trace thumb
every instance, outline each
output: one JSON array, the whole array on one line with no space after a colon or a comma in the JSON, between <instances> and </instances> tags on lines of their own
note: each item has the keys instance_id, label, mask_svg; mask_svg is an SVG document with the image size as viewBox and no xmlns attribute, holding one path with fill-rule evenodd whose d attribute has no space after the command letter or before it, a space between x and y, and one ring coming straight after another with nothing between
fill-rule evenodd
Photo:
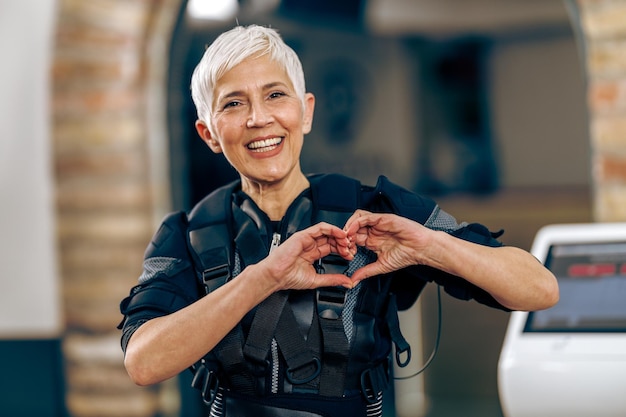
<instances>
[{"instance_id":1,"label":"thumb","mask_svg":"<svg viewBox=\"0 0 626 417\"><path fill-rule=\"evenodd\" d=\"M358 269L352 274L351 278L354 285L359 282L366 279L374 276L379 275L384 272L378 263L374 262L366 265Z\"/></svg>"},{"instance_id":2,"label":"thumb","mask_svg":"<svg viewBox=\"0 0 626 417\"><path fill-rule=\"evenodd\" d=\"M342 286L346 288L350 289L354 286L354 282L350 278L343 274L317 274L315 281L315 287L323 287Z\"/></svg>"}]
</instances>

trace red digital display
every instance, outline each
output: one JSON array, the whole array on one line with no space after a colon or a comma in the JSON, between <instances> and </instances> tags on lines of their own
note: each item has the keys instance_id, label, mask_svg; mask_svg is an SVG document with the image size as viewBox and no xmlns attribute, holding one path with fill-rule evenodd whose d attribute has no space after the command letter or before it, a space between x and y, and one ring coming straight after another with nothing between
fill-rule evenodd
<instances>
[{"instance_id":1,"label":"red digital display","mask_svg":"<svg viewBox=\"0 0 626 417\"><path fill-rule=\"evenodd\" d=\"M587 264L579 263L570 265L568 269L568 277L579 277L583 278L590 277L598 277L610 275L616 275L617 267L615 264L604 263L606 264L591 263Z\"/></svg>"}]
</instances>

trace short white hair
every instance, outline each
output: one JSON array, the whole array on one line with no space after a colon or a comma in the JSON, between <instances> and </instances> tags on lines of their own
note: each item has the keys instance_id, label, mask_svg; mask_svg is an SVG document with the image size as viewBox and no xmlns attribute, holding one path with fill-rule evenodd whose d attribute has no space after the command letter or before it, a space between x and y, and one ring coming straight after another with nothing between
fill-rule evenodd
<instances>
[{"instance_id":1,"label":"short white hair","mask_svg":"<svg viewBox=\"0 0 626 417\"><path fill-rule=\"evenodd\" d=\"M221 34L206 50L194 71L191 80L191 93L197 112L198 118L211 128L212 107L215 84L224 74L243 61L251 57L258 57L267 55L285 70L304 108L305 102L305 85L304 74L301 62L294 50L287 45L276 29L255 25L249 26L237 26L232 29Z\"/></svg>"}]
</instances>

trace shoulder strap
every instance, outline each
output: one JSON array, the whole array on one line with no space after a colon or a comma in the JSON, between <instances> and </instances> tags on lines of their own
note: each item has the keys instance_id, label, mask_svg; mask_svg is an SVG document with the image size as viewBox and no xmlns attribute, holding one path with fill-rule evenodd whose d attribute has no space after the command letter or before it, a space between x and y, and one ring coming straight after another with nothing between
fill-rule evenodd
<instances>
[{"instance_id":1,"label":"shoulder strap","mask_svg":"<svg viewBox=\"0 0 626 417\"><path fill-rule=\"evenodd\" d=\"M202 270L202 280L207 294L225 284L232 275L232 269L234 265L234 257L233 242L235 234L232 228L232 195L240 181L236 181L215 190L199 202L191 211L188 216L189 224L189 245L192 255ZM243 387L245 392L253 393L255 382L254 377L247 372L247 365L243 360L243 354L241 342L243 335L241 326L237 325L220 343L214 354L210 352L190 368L194 374L192 381L192 387L199 389L202 393L202 398L207 406L211 406L220 388L220 383L216 371L218 362L232 372L231 379L233 383Z\"/></svg>"},{"instance_id":2,"label":"shoulder strap","mask_svg":"<svg viewBox=\"0 0 626 417\"><path fill-rule=\"evenodd\" d=\"M313 223L323 221L337 226L342 227L354 211L361 206L361 184L358 180L339 174L320 174L309 176L314 206L314 214Z\"/></svg>"},{"instance_id":3,"label":"shoulder strap","mask_svg":"<svg viewBox=\"0 0 626 417\"><path fill-rule=\"evenodd\" d=\"M345 333L342 316L346 301L346 289L342 287L329 287L316 290L316 302L318 318L323 336L322 366L319 385L320 395L338 397L344 394L350 348L350 344ZM311 185L312 194L314 205L314 223L322 221L342 227L355 210L361 206L361 183L357 180L338 174L325 174L309 178ZM324 258L318 263L318 271L323 272L335 272L342 273L347 270L348 262L339 257L330 255Z\"/></svg>"},{"instance_id":4,"label":"shoulder strap","mask_svg":"<svg viewBox=\"0 0 626 417\"><path fill-rule=\"evenodd\" d=\"M391 212L416 221L424 225L437 207L434 200L414 193L392 182L386 176L380 176L375 187L372 191L367 203L372 206L370 209L376 211Z\"/></svg>"},{"instance_id":5,"label":"shoulder strap","mask_svg":"<svg viewBox=\"0 0 626 417\"><path fill-rule=\"evenodd\" d=\"M230 278L234 257L232 246L233 233L230 220L232 216L231 199L232 194L239 182L235 181L214 191L198 203L191 211L188 216L189 224L189 245L192 250L192 255L202 268L202 277L207 293L212 291L222 285Z\"/></svg>"}]
</instances>

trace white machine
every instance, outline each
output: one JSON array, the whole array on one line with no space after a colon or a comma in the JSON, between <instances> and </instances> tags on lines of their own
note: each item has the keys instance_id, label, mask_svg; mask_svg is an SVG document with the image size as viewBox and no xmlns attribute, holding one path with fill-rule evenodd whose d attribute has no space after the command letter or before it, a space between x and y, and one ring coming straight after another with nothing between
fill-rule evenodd
<instances>
[{"instance_id":1,"label":"white machine","mask_svg":"<svg viewBox=\"0 0 626 417\"><path fill-rule=\"evenodd\" d=\"M531 252L551 270L559 280L560 300L553 308L535 312L512 312L498 364L498 388L504 417L626 417L626 223L554 224L542 228L535 237Z\"/></svg>"}]
</instances>

